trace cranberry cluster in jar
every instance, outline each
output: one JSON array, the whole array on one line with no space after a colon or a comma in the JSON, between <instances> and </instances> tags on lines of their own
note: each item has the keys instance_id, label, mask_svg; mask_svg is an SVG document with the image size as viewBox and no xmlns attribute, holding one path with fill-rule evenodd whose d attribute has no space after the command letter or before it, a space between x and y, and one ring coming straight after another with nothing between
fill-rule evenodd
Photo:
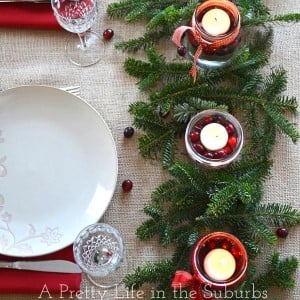
<instances>
[{"instance_id":1,"label":"cranberry cluster in jar","mask_svg":"<svg viewBox=\"0 0 300 300\"><path fill-rule=\"evenodd\" d=\"M204 166L211 168L215 168L222 167L233 161L238 156L243 144L243 132L240 124L235 117L226 112L214 110L206 110L199 113L191 119L187 127L186 132L185 140L187 151L190 157ZM222 140L220 145L220 135L219 137L219 141L216 141L217 148L207 147L206 143L204 143L203 136L206 126L213 127L223 135Z\"/></svg>"},{"instance_id":2,"label":"cranberry cluster in jar","mask_svg":"<svg viewBox=\"0 0 300 300\"><path fill-rule=\"evenodd\" d=\"M206 235L199 239L195 246L193 250L192 257L192 262L191 262L194 275L196 279L203 283L209 284L213 288L218 289L229 288L234 286L242 282L245 277L245 273L247 269L248 265L248 258L246 250L240 240L233 235L229 233L225 232L213 232ZM210 251L216 249L223 249L229 251L234 258L236 263L235 271L231 278L225 281L219 282L211 280L206 274L203 267L203 261L206 256Z\"/></svg>"}]
</instances>

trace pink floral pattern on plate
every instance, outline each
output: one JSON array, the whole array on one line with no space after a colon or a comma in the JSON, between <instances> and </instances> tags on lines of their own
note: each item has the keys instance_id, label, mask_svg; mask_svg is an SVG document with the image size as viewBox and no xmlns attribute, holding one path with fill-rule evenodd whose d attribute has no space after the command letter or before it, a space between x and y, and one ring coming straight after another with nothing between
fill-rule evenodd
<instances>
[{"instance_id":1,"label":"pink floral pattern on plate","mask_svg":"<svg viewBox=\"0 0 300 300\"><path fill-rule=\"evenodd\" d=\"M19 252L24 254L28 254L33 253L32 243L29 243L34 240L38 240L39 242L50 246L61 241L62 234L60 232L58 227L51 228L46 226L42 232L38 232L38 231L33 224L28 224L27 234L21 238L17 239L16 235L13 231L11 227L13 220L13 215L9 212L4 209L5 204L5 200L4 196L0 193L0 251L5 252L11 249L15 249ZM4 164L6 160L6 155L0 157L0 177L7 177L7 170ZM2 131L0 131L0 143L4 143L4 139L2 136Z\"/></svg>"}]
</instances>

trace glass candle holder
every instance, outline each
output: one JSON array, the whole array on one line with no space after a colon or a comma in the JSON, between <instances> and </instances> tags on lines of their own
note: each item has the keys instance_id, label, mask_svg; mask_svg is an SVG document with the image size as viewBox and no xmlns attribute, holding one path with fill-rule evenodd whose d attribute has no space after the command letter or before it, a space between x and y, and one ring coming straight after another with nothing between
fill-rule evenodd
<instances>
[{"instance_id":1,"label":"glass candle holder","mask_svg":"<svg viewBox=\"0 0 300 300\"><path fill-rule=\"evenodd\" d=\"M193 60L194 64L190 72L194 79L196 78L196 66L204 68L209 68L222 67L229 63L233 53L238 46L241 40L240 32L241 26L241 20L239 11L236 5L232 2L228 0L208 0L197 6L193 15L190 26L181 26L176 29L171 40L179 47L183 44L187 49L187 57ZM183 34L188 31L187 35Z\"/></svg>"},{"instance_id":2,"label":"glass candle holder","mask_svg":"<svg viewBox=\"0 0 300 300\"><path fill-rule=\"evenodd\" d=\"M246 250L240 240L231 234L224 232L214 232L204 236L198 240L193 250L191 260L191 264L194 280L200 283L202 287L209 287L209 289L223 290L232 288L244 280L248 264L248 258Z\"/></svg>"},{"instance_id":3,"label":"glass candle holder","mask_svg":"<svg viewBox=\"0 0 300 300\"><path fill-rule=\"evenodd\" d=\"M241 126L237 119L230 114L229 113L212 109L203 111L194 116L190 121L187 126L185 134L185 143L187 152L191 159L199 163L200 165L211 169L224 167L236 159L241 151L243 144L243 131Z\"/></svg>"}]
</instances>

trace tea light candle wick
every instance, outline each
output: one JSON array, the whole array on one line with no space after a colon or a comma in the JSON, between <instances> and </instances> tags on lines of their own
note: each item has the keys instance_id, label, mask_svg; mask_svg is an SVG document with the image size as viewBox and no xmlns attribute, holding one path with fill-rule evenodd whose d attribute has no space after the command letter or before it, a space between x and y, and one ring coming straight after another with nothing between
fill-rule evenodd
<instances>
[{"instance_id":1,"label":"tea light candle wick","mask_svg":"<svg viewBox=\"0 0 300 300\"><path fill-rule=\"evenodd\" d=\"M234 258L232 254L227 250L219 248L210 251L205 257L203 263L204 270L205 272L211 280L218 281L225 281L229 279L234 273L236 269L236 263Z\"/></svg>"},{"instance_id":2,"label":"tea light candle wick","mask_svg":"<svg viewBox=\"0 0 300 300\"><path fill-rule=\"evenodd\" d=\"M226 128L222 125L218 123L211 123L207 125L201 130L200 136L200 140L204 147L210 151L214 151L219 150L225 147L228 141L228 134Z\"/></svg>"},{"instance_id":3,"label":"tea light candle wick","mask_svg":"<svg viewBox=\"0 0 300 300\"><path fill-rule=\"evenodd\" d=\"M202 20L202 26L205 31L209 34L213 36L217 36L226 33L230 28L231 23L230 18L227 12L222 9L218 8L214 8L214 9L209 10L203 15Z\"/></svg>"}]
</instances>

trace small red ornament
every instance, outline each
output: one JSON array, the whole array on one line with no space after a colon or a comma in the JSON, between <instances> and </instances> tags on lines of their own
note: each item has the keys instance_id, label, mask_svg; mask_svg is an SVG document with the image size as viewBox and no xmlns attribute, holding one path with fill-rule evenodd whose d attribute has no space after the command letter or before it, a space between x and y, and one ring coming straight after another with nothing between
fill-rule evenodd
<instances>
[{"instance_id":1,"label":"small red ornament","mask_svg":"<svg viewBox=\"0 0 300 300\"><path fill-rule=\"evenodd\" d=\"M125 179L122 183L122 188L124 192L128 192L132 190L133 186L133 184L131 180L127 179L126 181Z\"/></svg>"},{"instance_id":2,"label":"small red ornament","mask_svg":"<svg viewBox=\"0 0 300 300\"><path fill-rule=\"evenodd\" d=\"M114 35L114 31L112 29L108 28L109 29L105 29L103 33L103 38L107 40L110 40Z\"/></svg>"},{"instance_id":3,"label":"small red ornament","mask_svg":"<svg viewBox=\"0 0 300 300\"><path fill-rule=\"evenodd\" d=\"M288 235L288 231L287 229L282 227L283 228L278 228L276 231L276 235L281 238L286 238Z\"/></svg>"}]
</instances>

